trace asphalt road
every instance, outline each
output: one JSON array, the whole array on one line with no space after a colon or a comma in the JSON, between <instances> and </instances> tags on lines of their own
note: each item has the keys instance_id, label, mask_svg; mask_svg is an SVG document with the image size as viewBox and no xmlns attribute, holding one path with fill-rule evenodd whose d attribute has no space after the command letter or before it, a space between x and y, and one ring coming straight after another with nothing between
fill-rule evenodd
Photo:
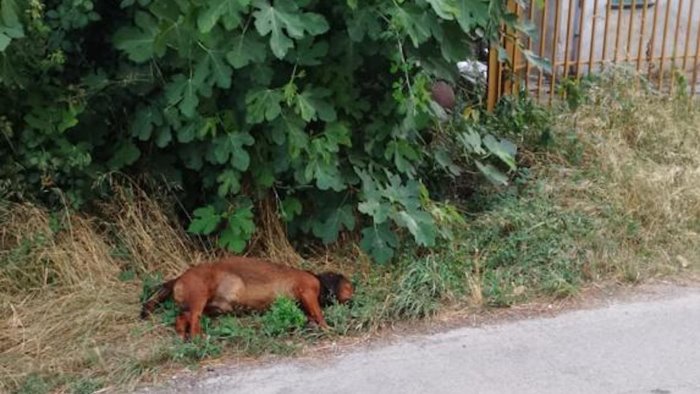
<instances>
[{"instance_id":1,"label":"asphalt road","mask_svg":"<svg viewBox=\"0 0 700 394\"><path fill-rule=\"evenodd\" d=\"M437 334L410 338L391 345L357 349L348 354L311 361L294 360L253 367L227 367L212 376L185 382L175 382L163 392L216 393L330 393L334 394L353 393L591 393L700 393L700 291L692 288L674 290L672 295L639 302L612 302L600 308L568 312L552 318L539 318L473 328L461 328Z\"/></svg>"}]
</instances>

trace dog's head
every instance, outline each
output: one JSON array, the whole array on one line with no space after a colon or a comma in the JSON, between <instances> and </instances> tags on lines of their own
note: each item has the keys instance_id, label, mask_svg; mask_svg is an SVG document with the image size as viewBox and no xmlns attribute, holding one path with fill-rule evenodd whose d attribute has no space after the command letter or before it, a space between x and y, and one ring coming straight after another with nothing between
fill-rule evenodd
<instances>
[{"instance_id":1,"label":"dog's head","mask_svg":"<svg viewBox=\"0 0 700 394\"><path fill-rule=\"evenodd\" d=\"M326 272L316 275L319 280L321 285L320 302L322 306L329 306L334 300L342 304L346 303L352 298L354 291L352 284L345 276L339 273L331 272Z\"/></svg>"}]
</instances>

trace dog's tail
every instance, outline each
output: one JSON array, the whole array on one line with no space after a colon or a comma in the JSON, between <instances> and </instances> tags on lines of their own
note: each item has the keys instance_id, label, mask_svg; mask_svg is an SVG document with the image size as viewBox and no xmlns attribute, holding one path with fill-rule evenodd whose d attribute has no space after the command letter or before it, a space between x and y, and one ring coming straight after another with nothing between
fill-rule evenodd
<instances>
[{"instance_id":1,"label":"dog's tail","mask_svg":"<svg viewBox=\"0 0 700 394\"><path fill-rule=\"evenodd\" d=\"M153 295L143 304L140 316L143 319L147 318L153 311L158 305L168 298L172 294L174 285L177 279L178 278L165 282L160 285L156 293Z\"/></svg>"}]
</instances>

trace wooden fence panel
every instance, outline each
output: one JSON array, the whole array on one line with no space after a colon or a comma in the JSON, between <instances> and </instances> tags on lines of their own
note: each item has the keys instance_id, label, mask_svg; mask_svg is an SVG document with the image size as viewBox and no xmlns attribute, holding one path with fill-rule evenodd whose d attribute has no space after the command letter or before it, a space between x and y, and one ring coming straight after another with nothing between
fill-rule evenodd
<instances>
[{"instance_id":1,"label":"wooden fence panel","mask_svg":"<svg viewBox=\"0 0 700 394\"><path fill-rule=\"evenodd\" d=\"M513 34L504 34L502 43L509 58L507 62L500 62L495 49L490 52L487 104L491 109L502 95L516 93L521 87L529 91L538 101L551 103L557 93L557 86L564 80L570 78L580 78L588 74L599 72L610 64L627 65L648 78L661 91L672 91L678 87L674 85L677 78L684 77L687 82L689 93L694 95L697 89L700 54L700 6L694 3L700 0L545 0L544 6L538 6L534 0L523 1L523 8L515 0L509 0L509 9L524 20L528 20L535 25L536 36L530 37L519 37ZM522 40L519 44L551 62L551 70L541 70L527 63L513 39Z\"/></svg>"}]
</instances>

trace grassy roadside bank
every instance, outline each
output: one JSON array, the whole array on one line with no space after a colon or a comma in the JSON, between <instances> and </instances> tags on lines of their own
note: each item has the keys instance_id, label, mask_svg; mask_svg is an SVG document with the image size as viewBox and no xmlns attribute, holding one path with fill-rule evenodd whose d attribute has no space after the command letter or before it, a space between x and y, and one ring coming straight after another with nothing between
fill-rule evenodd
<instances>
[{"instance_id":1,"label":"grassy roadside bank","mask_svg":"<svg viewBox=\"0 0 700 394\"><path fill-rule=\"evenodd\" d=\"M536 297L569 297L586 284L603 280L636 281L698 268L700 252L700 105L685 96L667 97L638 87L631 76L611 74L585 86L571 86L571 108L555 110L551 115L551 138L527 143L521 158L531 167L509 189L496 190L484 186L460 206L466 223L455 229L454 240L431 251L406 249L392 266L373 266L348 242L336 251L322 254L303 263L308 269L334 265L350 272L359 288L353 305L331 307L324 311L334 333L326 334L304 329L284 330L297 325L298 310L282 302L265 315L239 319L225 318L204 322L210 338L190 344L176 341L171 330L172 308L166 307L151 323L138 320L139 294L154 281L154 271L170 277L206 255L200 241L189 237L167 217L168 204L126 188L104 207L101 219L62 212L52 214L30 205L0 204L0 311L4 317L0 322L0 391L35 393L52 391L86 393L110 386L126 387L149 379L168 366L192 364L203 358L240 354L291 353L322 335L354 335L375 331L392 322L424 318L447 306L505 307ZM276 248L264 248L275 257L285 257L286 244Z\"/></svg>"}]
</instances>

